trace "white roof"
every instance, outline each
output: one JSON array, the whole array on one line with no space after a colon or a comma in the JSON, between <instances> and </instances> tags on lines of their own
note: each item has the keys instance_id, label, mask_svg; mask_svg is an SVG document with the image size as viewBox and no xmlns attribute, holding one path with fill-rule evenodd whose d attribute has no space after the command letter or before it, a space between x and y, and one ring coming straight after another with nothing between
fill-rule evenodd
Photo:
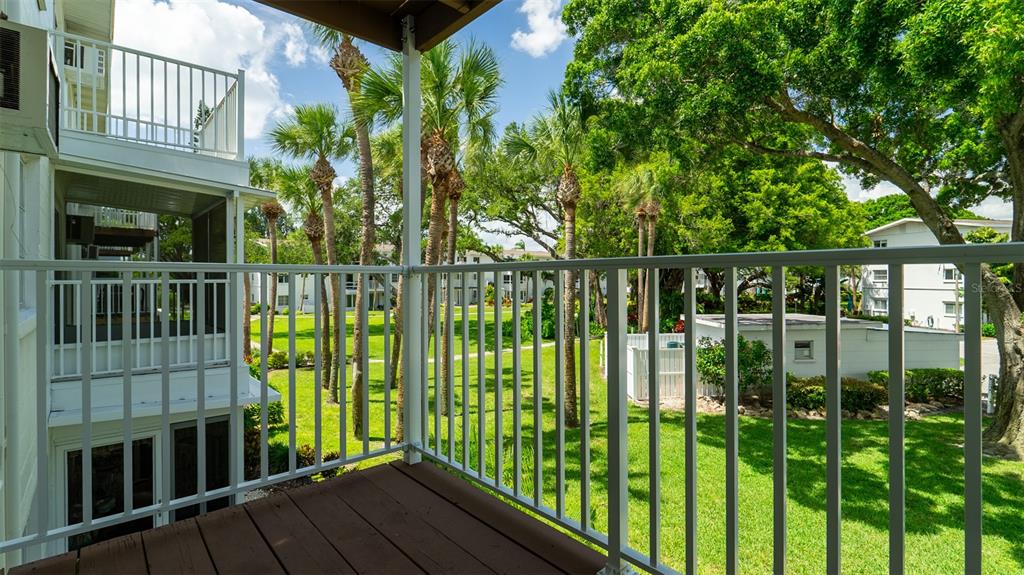
<instances>
[{"instance_id":1,"label":"white roof","mask_svg":"<svg viewBox=\"0 0 1024 575\"><path fill-rule=\"evenodd\" d=\"M973 227L977 228L990 227L997 229L1002 228L1009 228L1012 222L1008 220L989 220L967 219L955 219L954 224L959 227ZM903 218L892 222L864 232L869 236L900 226L904 224L913 223L924 225L922 218Z\"/></svg>"}]
</instances>

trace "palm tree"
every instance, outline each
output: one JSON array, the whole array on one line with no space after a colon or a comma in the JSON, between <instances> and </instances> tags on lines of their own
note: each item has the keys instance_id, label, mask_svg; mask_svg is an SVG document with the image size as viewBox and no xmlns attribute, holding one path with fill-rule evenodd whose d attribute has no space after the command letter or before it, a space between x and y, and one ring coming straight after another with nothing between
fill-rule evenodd
<instances>
[{"instance_id":1,"label":"palm tree","mask_svg":"<svg viewBox=\"0 0 1024 575\"><path fill-rule=\"evenodd\" d=\"M277 200L271 200L260 205L260 210L267 222L271 246L271 264L277 264L278 246L277 228L279 219L287 213L284 208ZM268 325L269 340L272 347L275 322L278 280L276 272L271 272L270 277L269 296Z\"/></svg>"},{"instance_id":2,"label":"palm tree","mask_svg":"<svg viewBox=\"0 0 1024 575\"><path fill-rule=\"evenodd\" d=\"M257 158L251 157L248 161L250 186L266 190L273 190L277 172L281 167L280 162L267 158ZM249 274L243 274L243 287L244 291L243 306L243 350L244 358L247 363L252 361L251 312L250 308L251 294L251 280ZM273 287L276 291L276 282ZM276 252L274 255L276 260Z\"/></svg>"},{"instance_id":3,"label":"palm tree","mask_svg":"<svg viewBox=\"0 0 1024 575\"><path fill-rule=\"evenodd\" d=\"M323 244L325 228L322 215L322 197L310 176L312 165L296 167L283 167L278 174L278 196L294 208L293 209L302 214L304 232L311 245L312 257L316 265L324 265L324 249ZM322 334L331 333L331 318L329 301L323 276L320 276L320 291L322 295L320 302ZM327 361L321 374L321 387L329 390L332 382L331 373L331 365ZM331 338L323 338L325 356L331 357ZM302 289L299 294L305 294Z\"/></svg>"},{"instance_id":4,"label":"palm tree","mask_svg":"<svg viewBox=\"0 0 1024 575\"><path fill-rule=\"evenodd\" d=\"M458 207L464 186L460 164L475 166L494 141L493 117L497 106L497 91L501 84L499 64L494 53L487 45L470 42L458 54L454 42L445 41L423 55L421 69L423 106L421 151L425 173L431 183L431 199L425 260L427 264L439 264L447 234L447 261L454 264L458 231ZM355 102L358 114L365 121L372 119L389 125L400 120L402 108L401 58L395 54L383 67L370 69L362 79L362 89ZM442 404L447 414L450 375L447 371L450 334L446 333L442 342ZM433 310L434 283L430 282L428 290L429 309ZM456 157L455 149L462 152L462 158ZM446 308L446 315L453 312Z\"/></svg>"},{"instance_id":5,"label":"palm tree","mask_svg":"<svg viewBox=\"0 0 1024 575\"><path fill-rule=\"evenodd\" d=\"M314 160L309 174L320 194L322 207L328 265L338 265L333 200L333 184L336 174L330 160L348 156L351 149L350 140L346 135L350 128L340 124L335 107L325 104L298 105L291 116L280 122L271 130L271 139L274 149L293 158ZM334 318L333 347L336 351L341 348L340 333L340 308L335 304L333 308ZM340 296L342 288L338 274L330 274L332 300ZM335 401L339 400L337 367L335 369L331 384L331 398ZM332 366L336 365L332 355L329 362Z\"/></svg>"},{"instance_id":6,"label":"palm tree","mask_svg":"<svg viewBox=\"0 0 1024 575\"><path fill-rule=\"evenodd\" d=\"M373 264L375 249L375 199L372 154L369 132L369 122L358 120L354 121L354 132L359 161L359 170L362 200L361 237L359 263L363 265ZM354 106L355 96L359 93L361 79L368 68L368 61L354 42L351 36L321 25L312 25L313 32L324 48L334 51L329 64L341 81L347 93L350 104ZM363 355L369 351L362 348L364 323L368 320L362 317L363 302L367 296L364 289L365 282L359 281L357 285L355 308L356 319L354 324L352 362L353 367L352 406L352 432L357 437L362 435L363 425L362 417L363 387L357 383L369 375L362 373ZM335 359L336 378L340 368L340 353ZM353 107L353 117L357 116Z\"/></svg>"},{"instance_id":7,"label":"palm tree","mask_svg":"<svg viewBox=\"0 0 1024 575\"><path fill-rule=\"evenodd\" d=\"M556 197L563 216L564 258L568 260L576 259L576 209L582 192L576 169L581 154L584 132L581 110L561 92L552 91L549 95L548 107L544 114L534 119L528 129L513 130L508 132L505 142L506 149L528 161L541 163L545 170L557 179ZM575 348L576 271L567 271L564 289L565 337L564 356L566 424L571 427L578 426Z\"/></svg>"},{"instance_id":8,"label":"palm tree","mask_svg":"<svg viewBox=\"0 0 1024 575\"><path fill-rule=\"evenodd\" d=\"M636 165L629 169L616 185L621 193L626 204L634 206L638 227L638 257L653 256L655 251L656 225L660 210L660 200L662 192L661 178L657 171L659 165L656 161ZM649 306L648 290L644 269L638 269L638 327L640 332L646 332L648 328Z\"/></svg>"}]
</instances>

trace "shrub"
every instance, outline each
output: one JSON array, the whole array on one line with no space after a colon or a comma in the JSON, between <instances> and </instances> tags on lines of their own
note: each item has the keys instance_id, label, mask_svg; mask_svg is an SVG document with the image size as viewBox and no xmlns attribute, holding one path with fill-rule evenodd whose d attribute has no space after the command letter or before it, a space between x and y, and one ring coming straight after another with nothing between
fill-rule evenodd
<instances>
[{"instance_id":1,"label":"shrub","mask_svg":"<svg viewBox=\"0 0 1024 575\"><path fill-rule=\"evenodd\" d=\"M272 352L269 356L267 362L268 369L284 369L289 367L289 359L287 354L284 350Z\"/></svg>"},{"instance_id":2,"label":"shrub","mask_svg":"<svg viewBox=\"0 0 1024 575\"><path fill-rule=\"evenodd\" d=\"M964 375L961 370L953 368L920 368L905 371L905 390L906 398L912 402L922 402L943 399L963 399ZM874 383L887 388L888 384L889 372L885 370L869 372L869 379Z\"/></svg>"},{"instance_id":3,"label":"shrub","mask_svg":"<svg viewBox=\"0 0 1024 575\"><path fill-rule=\"evenodd\" d=\"M261 308L260 303L255 303L257 304L251 304L250 309L250 315L256 315L260 314Z\"/></svg>"},{"instance_id":4,"label":"shrub","mask_svg":"<svg viewBox=\"0 0 1024 575\"><path fill-rule=\"evenodd\" d=\"M261 407L259 403L255 403L245 406L244 411L244 424L246 429L254 428L259 429L261 422ZM281 424L285 422L284 407L282 401L268 402L268 424L272 426Z\"/></svg>"},{"instance_id":5,"label":"shrub","mask_svg":"<svg viewBox=\"0 0 1024 575\"><path fill-rule=\"evenodd\" d=\"M756 392L770 388L772 381L772 353L763 342L756 340L748 340L739 335L737 344L739 371L739 388L741 393ZM720 387L724 387L725 375L725 341L702 337L698 343L696 360L698 375L703 383Z\"/></svg>"},{"instance_id":6,"label":"shrub","mask_svg":"<svg viewBox=\"0 0 1024 575\"><path fill-rule=\"evenodd\" d=\"M982 327L982 336L992 338L996 337L996 329L994 323L985 323Z\"/></svg>"},{"instance_id":7,"label":"shrub","mask_svg":"<svg viewBox=\"0 0 1024 575\"><path fill-rule=\"evenodd\" d=\"M843 409L850 411L869 411L887 401L887 392L885 387L872 382L851 378L841 378L841 405ZM824 408L826 399L826 383L825 376L817 376L805 378L798 378L788 375L787 403L790 408L811 410Z\"/></svg>"},{"instance_id":8,"label":"shrub","mask_svg":"<svg viewBox=\"0 0 1024 575\"><path fill-rule=\"evenodd\" d=\"M555 335L555 307L553 302L543 301L541 305L542 322L541 325L541 338L547 340L554 339ZM521 334L524 342L528 341L532 341L534 325L533 322L533 305L523 306L523 310L521 316ZM507 338L511 338L513 334L512 323L513 317L507 317L503 319L502 330L503 337ZM591 331L593 334L593 327Z\"/></svg>"}]
</instances>

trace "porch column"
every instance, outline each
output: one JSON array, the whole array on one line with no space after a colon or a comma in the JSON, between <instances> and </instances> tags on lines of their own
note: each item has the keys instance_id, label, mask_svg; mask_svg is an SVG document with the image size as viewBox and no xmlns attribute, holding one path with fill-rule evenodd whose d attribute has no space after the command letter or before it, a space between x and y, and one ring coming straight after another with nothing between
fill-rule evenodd
<instances>
[{"instance_id":1,"label":"porch column","mask_svg":"<svg viewBox=\"0 0 1024 575\"><path fill-rule=\"evenodd\" d=\"M423 302L422 275L412 270L421 264L421 214L420 143L421 136L420 53L416 48L414 18L407 15L403 21L403 171L403 239L402 243L405 279L403 294L404 308L401 313L405 343L402 347L402 357L405 389L403 411L404 439L407 445L404 456L406 463L415 464L421 460L421 455L417 448L423 446L421 411L421 405L424 383L416 355L421 351Z\"/></svg>"}]
</instances>

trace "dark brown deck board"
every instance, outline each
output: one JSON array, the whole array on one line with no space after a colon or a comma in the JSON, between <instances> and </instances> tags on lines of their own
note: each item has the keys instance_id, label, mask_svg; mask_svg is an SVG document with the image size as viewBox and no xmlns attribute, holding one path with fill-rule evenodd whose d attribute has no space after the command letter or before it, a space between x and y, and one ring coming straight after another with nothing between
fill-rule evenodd
<instances>
[{"instance_id":1,"label":"dark brown deck board","mask_svg":"<svg viewBox=\"0 0 1024 575\"><path fill-rule=\"evenodd\" d=\"M195 519L188 519L143 532L142 537L150 575L173 575L178 574L215 575L216 571L210 557Z\"/></svg>"},{"instance_id":2,"label":"dark brown deck board","mask_svg":"<svg viewBox=\"0 0 1024 575\"><path fill-rule=\"evenodd\" d=\"M393 575L423 573L421 569L345 503L334 495L321 493L330 482L321 485L287 491L287 495L357 572Z\"/></svg>"},{"instance_id":3,"label":"dark brown deck board","mask_svg":"<svg viewBox=\"0 0 1024 575\"><path fill-rule=\"evenodd\" d=\"M324 490L339 497L400 549L424 570L433 573L493 573L490 569L455 544L443 534L406 509L385 492L368 480L360 473L352 473L332 482L332 488Z\"/></svg>"},{"instance_id":4,"label":"dark brown deck board","mask_svg":"<svg viewBox=\"0 0 1024 575\"><path fill-rule=\"evenodd\" d=\"M9 575L74 575L76 572L78 557L78 551L72 551L16 567L9 571Z\"/></svg>"},{"instance_id":5,"label":"dark brown deck board","mask_svg":"<svg viewBox=\"0 0 1024 575\"><path fill-rule=\"evenodd\" d=\"M569 573L595 573L605 565L604 556L545 524L508 505L491 495L447 473L428 463L423 463L411 466L403 463L391 463L392 467L400 471L513 540Z\"/></svg>"},{"instance_id":6,"label":"dark brown deck board","mask_svg":"<svg viewBox=\"0 0 1024 575\"><path fill-rule=\"evenodd\" d=\"M292 573L352 574L356 572L286 495L279 494L245 504L245 508L276 556L287 572Z\"/></svg>"},{"instance_id":7,"label":"dark brown deck board","mask_svg":"<svg viewBox=\"0 0 1024 575\"><path fill-rule=\"evenodd\" d=\"M409 477L389 465L381 465L365 471L363 475L394 498L407 509L443 533L451 540L497 573L520 573L524 574L563 573L559 569L519 545L505 536Z\"/></svg>"},{"instance_id":8,"label":"dark brown deck board","mask_svg":"<svg viewBox=\"0 0 1024 575\"><path fill-rule=\"evenodd\" d=\"M210 555L218 572L223 575L281 574L285 573L264 539L242 506L233 506L226 509L198 517L197 521Z\"/></svg>"},{"instance_id":9,"label":"dark brown deck board","mask_svg":"<svg viewBox=\"0 0 1024 575\"><path fill-rule=\"evenodd\" d=\"M96 575L128 575L145 574L147 570L145 555L141 536L138 532L84 547L80 551L78 574L83 575L98 574Z\"/></svg>"}]
</instances>

